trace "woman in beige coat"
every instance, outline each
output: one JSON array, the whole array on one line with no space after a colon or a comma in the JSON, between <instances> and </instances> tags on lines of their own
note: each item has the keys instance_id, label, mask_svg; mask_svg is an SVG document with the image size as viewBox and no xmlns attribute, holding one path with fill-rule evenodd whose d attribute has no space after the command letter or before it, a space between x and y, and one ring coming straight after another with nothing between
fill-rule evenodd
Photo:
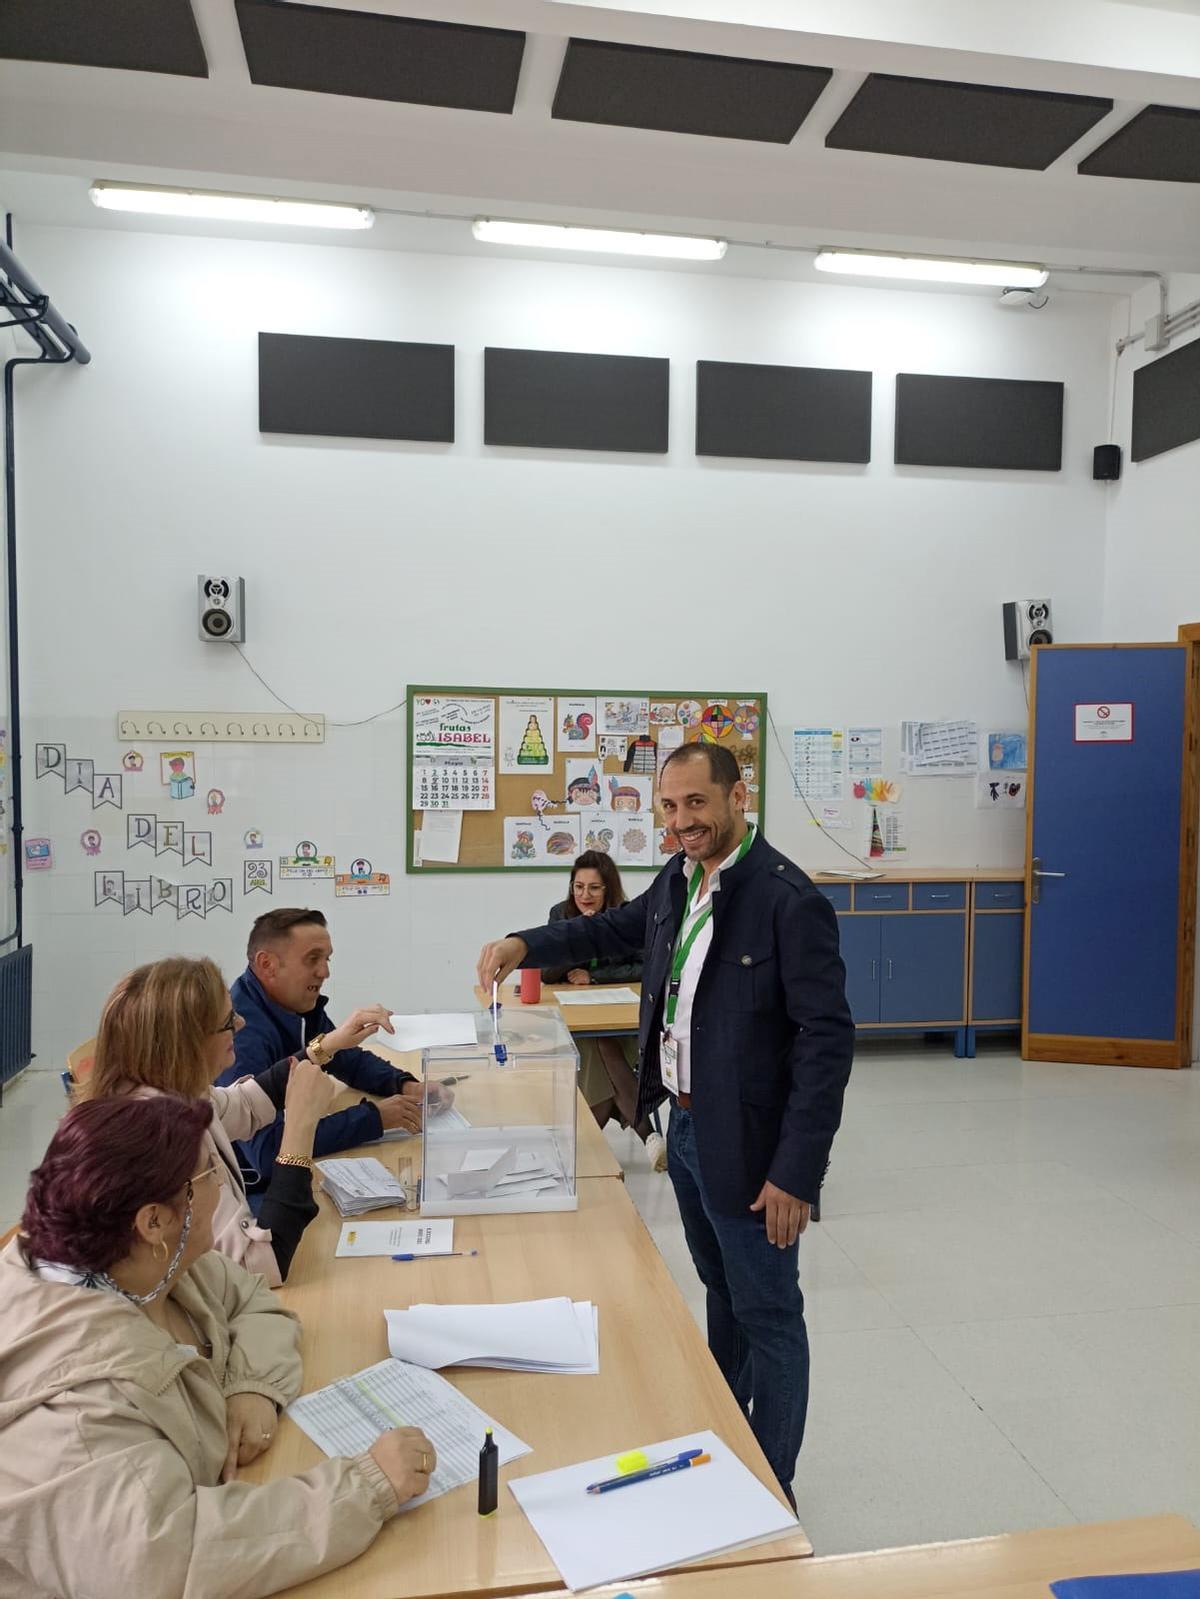
<instances>
[{"instance_id":1,"label":"woman in beige coat","mask_svg":"<svg viewBox=\"0 0 1200 1599\"><path fill-rule=\"evenodd\" d=\"M225 1177L214 1221L214 1247L277 1287L285 1278L302 1232L318 1211L312 1195L312 1151L317 1122L338 1092L334 1081L309 1061L282 1061L257 1078L247 1077L226 1088L213 1086L216 1078L234 1062L234 1035L240 1023L219 968L211 960L170 957L134 969L120 980L104 1004L92 1069L76 1096L82 1101L118 1095L168 1093L211 1101L216 1111L206 1137L205 1158L219 1160ZM283 1141L257 1216L250 1209L233 1141L248 1138L283 1111Z\"/></svg>"},{"instance_id":2,"label":"woman in beige coat","mask_svg":"<svg viewBox=\"0 0 1200 1599\"><path fill-rule=\"evenodd\" d=\"M401 1504L425 1491L436 1462L433 1444L416 1428L383 1434L368 1451L258 1486L236 1481L237 1468L270 1447L278 1412L300 1391L299 1326L256 1277L210 1247L223 1169L203 1154L212 1103L160 1097L86 1102L66 1115L31 1181L21 1232L0 1254L0 1593L42 1599L257 1599L342 1565L364 1550Z\"/></svg>"}]
</instances>

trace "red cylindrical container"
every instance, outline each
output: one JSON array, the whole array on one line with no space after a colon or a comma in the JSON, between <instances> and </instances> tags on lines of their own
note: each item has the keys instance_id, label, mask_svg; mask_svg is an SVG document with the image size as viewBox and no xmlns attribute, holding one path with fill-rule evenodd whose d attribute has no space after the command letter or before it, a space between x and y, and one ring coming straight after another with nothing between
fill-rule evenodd
<instances>
[{"instance_id":1,"label":"red cylindrical container","mask_svg":"<svg viewBox=\"0 0 1200 1599\"><path fill-rule=\"evenodd\" d=\"M540 1002L541 996L541 971L536 968L525 968L520 971L519 982L519 997L522 1004L535 1004Z\"/></svg>"}]
</instances>

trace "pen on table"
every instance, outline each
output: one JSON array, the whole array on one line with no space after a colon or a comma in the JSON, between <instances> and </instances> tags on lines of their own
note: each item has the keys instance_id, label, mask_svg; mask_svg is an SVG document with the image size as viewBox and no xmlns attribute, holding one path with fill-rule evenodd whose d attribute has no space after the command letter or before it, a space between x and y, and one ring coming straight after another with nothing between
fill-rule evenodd
<instances>
[{"instance_id":1,"label":"pen on table","mask_svg":"<svg viewBox=\"0 0 1200 1599\"><path fill-rule=\"evenodd\" d=\"M709 1463L712 1457L708 1454L689 1451L676 1458L660 1463L645 1470L587 1485L586 1492L593 1495L606 1493L617 1489Z\"/></svg>"},{"instance_id":2,"label":"pen on table","mask_svg":"<svg viewBox=\"0 0 1200 1599\"><path fill-rule=\"evenodd\" d=\"M409 1262L417 1260L458 1257L468 1257L477 1256L480 1251L476 1249L460 1251L448 1251L423 1253L409 1252L392 1255L391 1260L397 1262Z\"/></svg>"}]
</instances>

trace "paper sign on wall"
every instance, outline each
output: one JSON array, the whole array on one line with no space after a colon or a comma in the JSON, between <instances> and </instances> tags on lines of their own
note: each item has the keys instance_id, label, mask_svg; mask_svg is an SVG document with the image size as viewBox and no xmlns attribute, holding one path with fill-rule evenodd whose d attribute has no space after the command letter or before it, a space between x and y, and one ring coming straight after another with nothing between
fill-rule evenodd
<instances>
[{"instance_id":1,"label":"paper sign on wall","mask_svg":"<svg viewBox=\"0 0 1200 1599\"><path fill-rule=\"evenodd\" d=\"M442 756L453 750L467 751L476 756L494 758L495 702L490 698L438 696L418 696L413 703L413 754Z\"/></svg>"},{"instance_id":2,"label":"paper sign on wall","mask_svg":"<svg viewBox=\"0 0 1200 1599\"><path fill-rule=\"evenodd\" d=\"M1130 702L1105 702L1101 703L1075 703L1075 742L1133 742L1134 703Z\"/></svg>"},{"instance_id":3,"label":"paper sign on wall","mask_svg":"<svg viewBox=\"0 0 1200 1599\"><path fill-rule=\"evenodd\" d=\"M554 770L554 702L552 698L541 696L502 696L499 701L500 747L499 771L503 774L548 774Z\"/></svg>"},{"instance_id":4,"label":"paper sign on wall","mask_svg":"<svg viewBox=\"0 0 1200 1599\"><path fill-rule=\"evenodd\" d=\"M559 750L563 752L588 753L595 751L596 729L596 702L594 698L576 698L560 697L557 701L557 740Z\"/></svg>"}]
</instances>

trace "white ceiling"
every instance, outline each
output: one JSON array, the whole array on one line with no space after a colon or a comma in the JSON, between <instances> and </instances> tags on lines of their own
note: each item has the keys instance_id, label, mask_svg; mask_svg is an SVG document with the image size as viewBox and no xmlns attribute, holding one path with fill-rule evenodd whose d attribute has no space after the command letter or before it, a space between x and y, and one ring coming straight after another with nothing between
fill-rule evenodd
<instances>
[{"instance_id":1,"label":"white ceiling","mask_svg":"<svg viewBox=\"0 0 1200 1599\"><path fill-rule=\"evenodd\" d=\"M521 216L710 232L749 243L865 245L1162 271L1200 271L1200 198L1194 185L1079 177L1073 166L1146 103L1200 107L1200 0L723 0L323 0L324 5L525 29L528 37L514 115L502 116L253 86L249 81L231 0L192 0L210 65L208 80L12 61L0 64L0 200L22 220L113 227L117 219L96 213L85 196L90 179L108 177L355 200L401 211ZM549 111L567 37L572 35L834 67L834 78L791 144L783 146L552 121ZM869 70L1111 96L1115 110L1044 173L828 150L822 140ZM349 246L482 251L463 224L384 215L371 235L319 236ZM806 274L804 259L733 249L721 271ZM135 220L129 226L189 231L188 226ZM206 224L202 232L254 232Z\"/></svg>"}]
</instances>

